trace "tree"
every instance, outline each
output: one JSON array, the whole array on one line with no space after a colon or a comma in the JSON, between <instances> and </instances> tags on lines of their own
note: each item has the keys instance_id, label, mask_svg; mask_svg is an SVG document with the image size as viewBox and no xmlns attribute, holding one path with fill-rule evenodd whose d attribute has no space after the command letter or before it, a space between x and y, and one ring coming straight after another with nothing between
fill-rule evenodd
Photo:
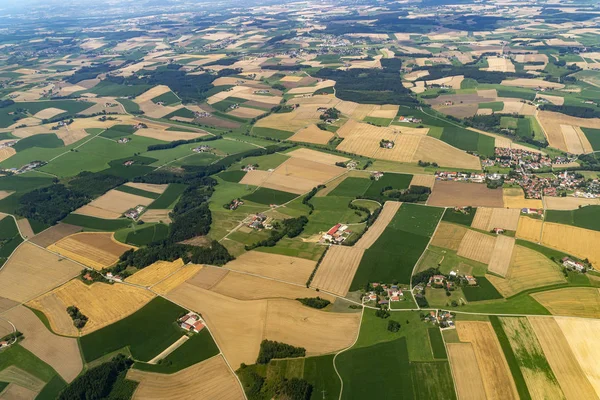
<instances>
[{"instance_id":1,"label":"tree","mask_svg":"<svg viewBox=\"0 0 600 400\"><path fill-rule=\"evenodd\" d=\"M388 328L387 326L388 331L392 332L394 333L399 331L401 327L401 324L398 322L393 320L389 320L388 323Z\"/></svg>"}]
</instances>

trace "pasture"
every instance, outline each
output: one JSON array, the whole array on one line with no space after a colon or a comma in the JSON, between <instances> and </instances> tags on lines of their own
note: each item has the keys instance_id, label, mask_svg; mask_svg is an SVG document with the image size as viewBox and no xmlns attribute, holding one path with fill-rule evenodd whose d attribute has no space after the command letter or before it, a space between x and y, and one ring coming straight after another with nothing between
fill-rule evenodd
<instances>
[{"instance_id":1,"label":"pasture","mask_svg":"<svg viewBox=\"0 0 600 400\"><path fill-rule=\"evenodd\" d=\"M274 204L281 205L286 203L292 200L297 197L297 194L266 188L260 188L253 192L243 197L243 198L247 200L255 203L267 205Z\"/></svg>"}]
</instances>

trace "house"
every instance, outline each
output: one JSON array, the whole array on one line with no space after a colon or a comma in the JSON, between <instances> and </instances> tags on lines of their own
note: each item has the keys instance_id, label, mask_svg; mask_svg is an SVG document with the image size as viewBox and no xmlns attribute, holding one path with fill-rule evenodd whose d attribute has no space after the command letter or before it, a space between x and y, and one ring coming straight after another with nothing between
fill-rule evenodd
<instances>
[{"instance_id":1,"label":"house","mask_svg":"<svg viewBox=\"0 0 600 400\"><path fill-rule=\"evenodd\" d=\"M131 140L128 138L121 138L117 140L117 143L122 144L128 143Z\"/></svg>"},{"instance_id":2,"label":"house","mask_svg":"<svg viewBox=\"0 0 600 400\"><path fill-rule=\"evenodd\" d=\"M133 165L135 161L133 160L128 160L124 162L123 165L125 166L129 166Z\"/></svg>"},{"instance_id":3,"label":"house","mask_svg":"<svg viewBox=\"0 0 600 400\"><path fill-rule=\"evenodd\" d=\"M371 174L373 175L371 175L374 180L377 181L384 175L383 172L376 171Z\"/></svg>"},{"instance_id":4,"label":"house","mask_svg":"<svg viewBox=\"0 0 600 400\"><path fill-rule=\"evenodd\" d=\"M107 272L106 274L106 278L109 280L118 282L122 282L122 277L118 275L114 275L110 272Z\"/></svg>"},{"instance_id":5,"label":"house","mask_svg":"<svg viewBox=\"0 0 600 400\"><path fill-rule=\"evenodd\" d=\"M585 265L579 262L573 260L568 257L564 257L561 261L562 261L562 265L566 268L580 272L584 272L586 269Z\"/></svg>"},{"instance_id":6,"label":"house","mask_svg":"<svg viewBox=\"0 0 600 400\"><path fill-rule=\"evenodd\" d=\"M191 331L197 333L199 333L205 326L203 319L197 314L193 312L189 312L178 320L181 328L187 331Z\"/></svg>"},{"instance_id":7,"label":"house","mask_svg":"<svg viewBox=\"0 0 600 400\"><path fill-rule=\"evenodd\" d=\"M492 232L498 234L504 234L505 232L505 230L501 228L493 228Z\"/></svg>"},{"instance_id":8,"label":"house","mask_svg":"<svg viewBox=\"0 0 600 400\"><path fill-rule=\"evenodd\" d=\"M473 276L469 275L465 275L465 279L466 279L468 284L471 285L477 285L477 281L476 280Z\"/></svg>"}]
</instances>

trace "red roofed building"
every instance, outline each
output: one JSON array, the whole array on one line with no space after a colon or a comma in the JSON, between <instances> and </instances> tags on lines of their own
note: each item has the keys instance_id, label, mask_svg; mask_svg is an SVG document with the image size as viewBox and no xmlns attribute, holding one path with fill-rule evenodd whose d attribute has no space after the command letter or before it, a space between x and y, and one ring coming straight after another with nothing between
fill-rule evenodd
<instances>
[{"instance_id":1,"label":"red roofed building","mask_svg":"<svg viewBox=\"0 0 600 400\"><path fill-rule=\"evenodd\" d=\"M341 225L341 224L338 223L327 232L328 235L333 235L337 232Z\"/></svg>"}]
</instances>

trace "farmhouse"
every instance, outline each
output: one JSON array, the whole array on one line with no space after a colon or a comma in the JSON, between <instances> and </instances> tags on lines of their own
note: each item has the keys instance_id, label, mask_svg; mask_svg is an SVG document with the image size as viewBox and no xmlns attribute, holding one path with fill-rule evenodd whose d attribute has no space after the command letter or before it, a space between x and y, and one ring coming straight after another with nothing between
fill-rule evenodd
<instances>
[{"instance_id":1,"label":"farmhouse","mask_svg":"<svg viewBox=\"0 0 600 400\"><path fill-rule=\"evenodd\" d=\"M117 140L117 143L122 144L128 143L131 140L128 138L121 138Z\"/></svg>"},{"instance_id":2,"label":"farmhouse","mask_svg":"<svg viewBox=\"0 0 600 400\"><path fill-rule=\"evenodd\" d=\"M210 147L206 145L202 145L202 146L197 147L192 150L197 153L209 152L211 149Z\"/></svg>"},{"instance_id":3,"label":"farmhouse","mask_svg":"<svg viewBox=\"0 0 600 400\"><path fill-rule=\"evenodd\" d=\"M342 243L351 233L351 231L348 231L348 226L338 223L328 230L322 237L321 241L326 242L338 244Z\"/></svg>"},{"instance_id":4,"label":"farmhouse","mask_svg":"<svg viewBox=\"0 0 600 400\"><path fill-rule=\"evenodd\" d=\"M126 166L130 166L134 164L136 162L133 160L128 160L124 162L123 165Z\"/></svg>"},{"instance_id":5,"label":"farmhouse","mask_svg":"<svg viewBox=\"0 0 600 400\"><path fill-rule=\"evenodd\" d=\"M106 278L111 281L122 282L122 277L119 275L113 275L112 272L107 272L106 274Z\"/></svg>"},{"instance_id":6,"label":"farmhouse","mask_svg":"<svg viewBox=\"0 0 600 400\"><path fill-rule=\"evenodd\" d=\"M130 218L134 220L137 220L142 213L143 213L146 208L142 205L138 205L138 206L129 210L124 213L125 217Z\"/></svg>"},{"instance_id":7,"label":"farmhouse","mask_svg":"<svg viewBox=\"0 0 600 400\"><path fill-rule=\"evenodd\" d=\"M375 171L374 171L371 176L375 181L378 181L384 175L383 172Z\"/></svg>"},{"instance_id":8,"label":"farmhouse","mask_svg":"<svg viewBox=\"0 0 600 400\"><path fill-rule=\"evenodd\" d=\"M584 272L586 269L585 265L579 262L573 260L568 257L564 257L561 261L562 261L562 265L566 268L571 270L575 270L579 272Z\"/></svg>"},{"instance_id":9,"label":"farmhouse","mask_svg":"<svg viewBox=\"0 0 600 400\"><path fill-rule=\"evenodd\" d=\"M205 326L204 320L197 314L193 312L189 312L178 320L178 321L181 328L187 331L198 333L202 330Z\"/></svg>"}]
</instances>

